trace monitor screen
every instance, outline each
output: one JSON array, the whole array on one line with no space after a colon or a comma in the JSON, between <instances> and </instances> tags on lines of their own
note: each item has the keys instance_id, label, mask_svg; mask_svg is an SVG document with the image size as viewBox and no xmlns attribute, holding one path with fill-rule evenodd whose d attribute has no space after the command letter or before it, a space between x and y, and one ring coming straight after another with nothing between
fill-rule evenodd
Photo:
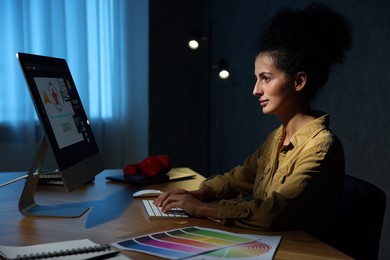
<instances>
[{"instance_id":1,"label":"monitor screen","mask_svg":"<svg viewBox=\"0 0 390 260\"><path fill-rule=\"evenodd\" d=\"M21 53L17 53L17 57L21 66L24 75L47 142L52 151L63 181L64 185L69 192L94 178L94 176L104 170L100 154L88 119L80 98L67 63L65 59Z\"/></svg>"}]
</instances>

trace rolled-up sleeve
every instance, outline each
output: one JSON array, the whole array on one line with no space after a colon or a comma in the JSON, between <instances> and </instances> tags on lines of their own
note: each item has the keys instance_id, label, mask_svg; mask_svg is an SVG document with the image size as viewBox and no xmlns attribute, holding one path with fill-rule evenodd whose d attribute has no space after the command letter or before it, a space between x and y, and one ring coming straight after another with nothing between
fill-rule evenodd
<instances>
[{"instance_id":1,"label":"rolled-up sleeve","mask_svg":"<svg viewBox=\"0 0 390 260\"><path fill-rule=\"evenodd\" d=\"M247 196L253 193L253 185L257 177L258 173L258 165L257 160L261 153L263 148L261 146L253 153L247 158L242 166L237 166L227 173L223 175L216 175L209 178L204 181L200 186L206 185L212 188L216 196L216 199L224 199L235 198L239 195Z\"/></svg>"}]
</instances>

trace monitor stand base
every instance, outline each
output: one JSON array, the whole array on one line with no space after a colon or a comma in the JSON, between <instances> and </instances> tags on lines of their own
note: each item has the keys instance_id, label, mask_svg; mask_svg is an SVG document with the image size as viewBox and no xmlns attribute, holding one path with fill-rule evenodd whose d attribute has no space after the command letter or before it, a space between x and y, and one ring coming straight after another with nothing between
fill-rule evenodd
<instances>
[{"instance_id":1,"label":"monitor stand base","mask_svg":"<svg viewBox=\"0 0 390 260\"><path fill-rule=\"evenodd\" d=\"M43 137L40 147L36 155L33 163L28 175L24 188L19 201L19 210L23 215L28 216L55 217L75 218L83 215L89 208L82 207L78 207L74 205L70 204L58 205L38 205L35 201L35 193L38 183L44 161L48 147L48 145L45 137Z\"/></svg>"},{"instance_id":2,"label":"monitor stand base","mask_svg":"<svg viewBox=\"0 0 390 260\"><path fill-rule=\"evenodd\" d=\"M22 209L21 213L26 216L45 217L56 217L71 218L75 218L80 217L90 209L88 208L79 208L72 205L38 205L36 204L31 207L27 209Z\"/></svg>"}]
</instances>

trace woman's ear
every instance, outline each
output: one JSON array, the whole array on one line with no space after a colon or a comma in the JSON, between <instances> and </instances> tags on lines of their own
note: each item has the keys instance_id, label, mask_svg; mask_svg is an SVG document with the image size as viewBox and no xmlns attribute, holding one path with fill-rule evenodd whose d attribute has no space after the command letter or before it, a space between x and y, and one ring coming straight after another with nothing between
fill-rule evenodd
<instances>
[{"instance_id":1,"label":"woman's ear","mask_svg":"<svg viewBox=\"0 0 390 260\"><path fill-rule=\"evenodd\" d=\"M307 74L303 71L301 71L296 74L294 84L295 82L295 88L298 92L303 90L307 83Z\"/></svg>"}]
</instances>

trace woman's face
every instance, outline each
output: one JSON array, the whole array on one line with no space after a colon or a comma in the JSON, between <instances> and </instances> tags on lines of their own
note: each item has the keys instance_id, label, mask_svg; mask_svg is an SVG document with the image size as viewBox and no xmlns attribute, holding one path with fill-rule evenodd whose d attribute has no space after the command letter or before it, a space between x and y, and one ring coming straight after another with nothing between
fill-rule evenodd
<instances>
[{"instance_id":1,"label":"woman's face","mask_svg":"<svg viewBox=\"0 0 390 260\"><path fill-rule=\"evenodd\" d=\"M283 117L283 115L287 115L291 110L291 106L293 106L296 95L296 93L293 80L283 71L275 67L272 57L264 53L260 53L255 60L255 69L256 83L252 94L258 98L264 114L272 114Z\"/></svg>"}]
</instances>

